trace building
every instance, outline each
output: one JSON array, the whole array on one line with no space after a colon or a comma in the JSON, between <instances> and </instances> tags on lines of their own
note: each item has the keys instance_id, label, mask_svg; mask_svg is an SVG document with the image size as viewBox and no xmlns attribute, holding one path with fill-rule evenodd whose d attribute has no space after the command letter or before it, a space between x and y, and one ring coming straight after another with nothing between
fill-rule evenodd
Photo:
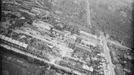
<instances>
[{"instance_id":1,"label":"building","mask_svg":"<svg viewBox=\"0 0 134 75\"><path fill-rule=\"evenodd\" d=\"M92 37L81 34L77 37L81 38L81 44L86 45L84 46L89 46L87 45L91 46L90 45L95 46L99 45L100 42L99 39L96 39Z\"/></svg>"},{"instance_id":2,"label":"building","mask_svg":"<svg viewBox=\"0 0 134 75\"><path fill-rule=\"evenodd\" d=\"M90 45L95 46L97 46L95 44L88 40L84 39L82 39L81 42L82 45L85 46L90 47Z\"/></svg>"},{"instance_id":3,"label":"building","mask_svg":"<svg viewBox=\"0 0 134 75\"><path fill-rule=\"evenodd\" d=\"M45 30L43 29L48 30L52 30L50 29L54 27L50 24L42 21L37 21L37 20L33 22L33 26L37 26L35 27Z\"/></svg>"},{"instance_id":4,"label":"building","mask_svg":"<svg viewBox=\"0 0 134 75\"><path fill-rule=\"evenodd\" d=\"M82 45L78 43L76 43L75 46L77 48L81 48L79 49L85 50L89 52L91 52L91 49L89 47L85 47Z\"/></svg>"},{"instance_id":5,"label":"building","mask_svg":"<svg viewBox=\"0 0 134 75\"><path fill-rule=\"evenodd\" d=\"M31 10L31 12L37 15L39 15L43 17L45 17L49 16L50 12L46 10L41 9L39 8L33 7Z\"/></svg>"},{"instance_id":6,"label":"building","mask_svg":"<svg viewBox=\"0 0 134 75\"><path fill-rule=\"evenodd\" d=\"M4 41L2 42L4 42L9 45L13 45L13 46L18 47L21 46L19 47L27 48L28 44L26 44L17 40L15 40L11 38L4 35L0 35L0 39Z\"/></svg>"},{"instance_id":7,"label":"building","mask_svg":"<svg viewBox=\"0 0 134 75\"><path fill-rule=\"evenodd\" d=\"M93 35L90 33L88 33L84 31L80 31L80 35L91 37L97 39L97 36Z\"/></svg>"}]
</instances>

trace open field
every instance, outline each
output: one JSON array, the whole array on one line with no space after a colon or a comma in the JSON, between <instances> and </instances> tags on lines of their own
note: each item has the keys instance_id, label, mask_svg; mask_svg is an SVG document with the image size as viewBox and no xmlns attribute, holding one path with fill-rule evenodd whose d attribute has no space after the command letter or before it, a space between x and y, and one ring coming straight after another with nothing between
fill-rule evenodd
<instances>
[{"instance_id":1,"label":"open field","mask_svg":"<svg viewBox=\"0 0 134 75\"><path fill-rule=\"evenodd\" d=\"M132 6L133 0L88 0L90 1L91 17L91 21L92 25L94 25L97 29L101 30L110 35L114 37L114 38L118 38L119 41L123 40L127 46L132 47L133 42L133 40L134 42L133 37L132 38L134 32L133 31L132 16L132 12L134 8L132 8Z\"/></svg>"}]
</instances>

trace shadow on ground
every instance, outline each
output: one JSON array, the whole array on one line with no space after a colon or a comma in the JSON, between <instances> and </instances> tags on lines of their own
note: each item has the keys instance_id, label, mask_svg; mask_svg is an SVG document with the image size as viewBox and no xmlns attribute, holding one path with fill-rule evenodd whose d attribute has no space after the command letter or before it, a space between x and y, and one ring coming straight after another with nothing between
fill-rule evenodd
<instances>
[{"instance_id":1,"label":"shadow on ground","mask_svg":"<svg viewBox=\"0 0 134 75\"><path fill-rule=\"evenodd\" d=\"M132 9L133 7L132 14L132 19L133 31L134 33L134 0L133 2ZM133 32L133 36L134 38L134 34ZM134 43L134 41L132 42ZM134 50L134 47L133 48ZM134 44L133 44L133 45L134 45Z\"/></svg>"},{"instance_id":2,"label":"shadow on ground","mask_svg":"<svg viewBox=\"0 0 134 75\"><path fill-rule=\"evenodd\" d=\"M132 14L132 22L133 32L134 32L134 2L133 0L132 9L133 7ZM133 65L132 70L131 68L132 74L130 75L134 75L134 59L132 61ZM132 41L133 45L132 50L132 54L133 54L132 58L134 58L134 45L134 41ZM133 33L133 37L134 37L134 33ZM134 38L133 38L133 39L134 39Z\"/></svg>"}]
</instances>

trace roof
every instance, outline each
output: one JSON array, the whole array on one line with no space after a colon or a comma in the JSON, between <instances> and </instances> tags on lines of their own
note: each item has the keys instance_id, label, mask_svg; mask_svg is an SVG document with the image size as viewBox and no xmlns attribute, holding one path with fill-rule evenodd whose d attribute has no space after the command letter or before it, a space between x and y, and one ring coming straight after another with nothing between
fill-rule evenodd
<instances>
[{"instance_id":1,"label":"roof","mask_svg":"<svg viewBox=\"0 0 134 75\"><path fill-rule=\"evenodd\" d=\"M97 39L97 36L94 35L90 33L84 31L80 31L80 34L83 35L88 36L86 37L91 37L95 39Z\"/></svg>"},{"instance_id":2,"label":"roof","mask_svg":"<svg viewBox=\"0 0 134 75\"><path fill-rule=\"evenodd\" d=\"M34 21L33 24L34 26L44 28L50 30L51 27L54 27L50 24L42 21Z\"/></svg>"},{"instance_id":3,"label":"roof","mask_svg":"<svg viewBox=\"0 0 134 75\"><path fill-rule=\"evenodd\" d=\"M77 43L75 44L76 48L76 49L85 50L91 52L90 48L86 47L83 46Z\"/></svg>"},{"instance_id":4,"label":"roof","mask_svg":"<svg viewBox=\"0 0 134 75\"><path fill-rule=\"evenodd\" d=\"M84 40L88 42L90 41L92 44L98 45L100 42L99 40L89 36L85 36L81 35L77 37L83 38L81 39Z\"/></svg>"},{"instance_id":5,"label":"roof","mask_svg":"<svg viewBox=\"0 0 134 75\"><path fill-rule=\"evenodd\" d=\"M43 21L37 21L37 20L33 22L33 25L38 25L44 27L44 25L47 26L54 27L52 25Z\"/></svg>"}]
</instances>

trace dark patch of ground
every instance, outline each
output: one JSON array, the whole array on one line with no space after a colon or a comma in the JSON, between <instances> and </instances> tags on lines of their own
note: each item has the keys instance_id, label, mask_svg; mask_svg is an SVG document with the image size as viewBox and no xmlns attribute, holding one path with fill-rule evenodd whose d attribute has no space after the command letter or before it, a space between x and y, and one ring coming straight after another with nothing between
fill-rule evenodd
<instances>
[{"instance_id":1,"label":"dark patch of ground","mask_svg":"<svg viewBox=\"0 0 134 75\"><path fill-rule=\"evenodd\" d=\"M96 29L98 29L105 32L106 33L117 39L119 41L123 41L125 45L129 47L133 47L133 40L134 42L133 35L134 31L133 30L132 13L133 13L132 10L132 0L105 0L101 1L103 0L90 0L91 16L91 21L94 26L96 26Z\"/></svg>"}]
</instances>

